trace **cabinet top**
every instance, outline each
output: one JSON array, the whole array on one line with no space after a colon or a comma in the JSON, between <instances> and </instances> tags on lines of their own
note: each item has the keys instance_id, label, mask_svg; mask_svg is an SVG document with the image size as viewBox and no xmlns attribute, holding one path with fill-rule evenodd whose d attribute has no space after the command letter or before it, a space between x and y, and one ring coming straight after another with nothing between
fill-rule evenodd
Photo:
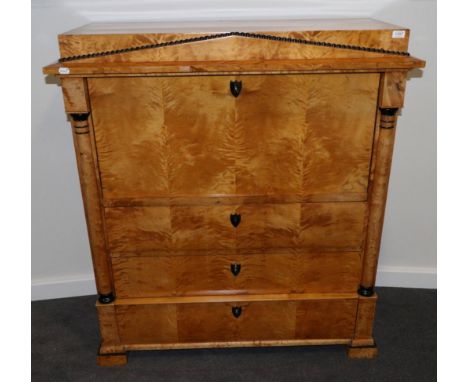
<instances>
[{"instance_id":1,"label":"cabinet top","mask_svg":"<svg viewBox=\"0 0 468 382\"><path fill-rule=\"evenodd\" d=\"M198 33L216 33L234 31L252 32L295 31L320 31L343 30L406 30L408 29L377 20L368 18L356 18L354 19L312 19L290 20L241 20L235 21L231 20L225 21L198 21L176 22L102 22L90 23L62 34L65 35L139 34L187 33L189 34Z\"/></svg>"},{"instance_id":2,"label":"cabinet top","mask_svg":"<svg viewBox=\"0 0 468 382\"><path fill-rule=\"evenodd\" d=\"M276 73L346 71L358 70L363 71L405 70L424 66L424 61L412 57L407 53L410 29L371 19L311 19L305 20L186 22L171 23L163 22L92 23L59 35L60 60L44 68L45 74L87 76L126 74L124 75L234 73Z\"/></svg>"}]
</instances>

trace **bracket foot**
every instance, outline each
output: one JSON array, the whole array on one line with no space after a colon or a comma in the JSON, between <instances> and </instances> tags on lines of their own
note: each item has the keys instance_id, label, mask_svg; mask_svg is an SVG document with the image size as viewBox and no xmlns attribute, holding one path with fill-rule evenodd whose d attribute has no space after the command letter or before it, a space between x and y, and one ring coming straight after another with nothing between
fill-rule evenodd
<instances>
[{"instance_id":1,"label":"bracket foot","mask_svg":"<svg viewBox=\"0 0 468 382\"><path fill-rule=\"evenodd\" d=\"M127 364L128 358L127 353L112 353L110 354L98 354L97 357L97 365L100 366L106 367L115 366L122 366Z\"/></svg>"},{"instance_id":2,"label":"bracket foot","mask_svg":"<svg viewBox=\"0 0 468 382\"><path fill-rule=\"evenodd\" d=\"M373 345L367 346L349 346L347 349L347 354L348 358L357 359L371 359L377 357L378 353L378 349L375 343Z\"/></svg>"}]
</instances>

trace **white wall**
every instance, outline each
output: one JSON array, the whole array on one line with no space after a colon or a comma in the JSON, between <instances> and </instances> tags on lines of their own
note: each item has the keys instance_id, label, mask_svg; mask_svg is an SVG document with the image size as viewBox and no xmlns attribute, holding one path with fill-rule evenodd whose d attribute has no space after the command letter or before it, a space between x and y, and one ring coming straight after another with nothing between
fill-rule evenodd
<instances>
[{"instance_id":1,"label":"white wall","mask_svg":"<svg viewBox=\"0 0 468 382\"><path fill-rule=\"evenodd\" d=\"M378 285L436 288L436 0L352 0L345 2L341 0L240 0L233 1L205 0L194 1L180 0L32 0L32 250L32 299L64 297L95 293L87 236L72 143L71 131L64 114L60 88L42 75L41 67L56 60L58 56L57 34L92 21L137 20L287 19L294 18L370 17L411 28L410 53L428 61L424 72L415 72L408 84L405 106L398 123L397 138L378 277Z\"/></svg>"}]
</instances>

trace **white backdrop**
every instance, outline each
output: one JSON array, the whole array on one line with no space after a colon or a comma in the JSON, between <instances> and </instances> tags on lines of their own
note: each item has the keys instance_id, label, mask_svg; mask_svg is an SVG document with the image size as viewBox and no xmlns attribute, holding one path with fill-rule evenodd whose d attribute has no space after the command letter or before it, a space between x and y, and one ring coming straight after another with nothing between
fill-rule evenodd
<instances>
[{"instance_id":1,"label":"white backdrop","mask_svg":"<svg viewBox=\"0 0 468 382\"><path fill-rule=\"evenodd\" d=\"M408 84L405 105L398 122L397 137L382 244L377 283L382 286L392 286L436 288L436 0L430 0L280 0L242 0L232 1L210 0L32 0L32 299L41 299L82 295L95 293L86 229L72 142L71 131L64 112L60 88L42 75L41 67L58 59L57 34L93 21L150 20L208 20L369 17L411 28L410 51L414 56L427 60L427 66L422 72L416 71Z\"/></svg>"}]
</instances>

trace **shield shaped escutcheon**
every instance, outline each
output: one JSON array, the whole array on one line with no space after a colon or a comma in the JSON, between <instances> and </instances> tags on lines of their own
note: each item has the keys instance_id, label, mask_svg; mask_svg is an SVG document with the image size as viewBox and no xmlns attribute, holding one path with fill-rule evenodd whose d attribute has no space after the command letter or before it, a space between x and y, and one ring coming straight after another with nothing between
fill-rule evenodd
<instances>
[{"instance_id":1,"label":"shield shaped escutcheon","mask_svg":"<svg viewBox=\"0 0 468 382\"><path fill-rule=\"evenodd\" d=\"M241 315L242 311L242 307L234 306L236 307L232 307L232 313L235 318L237 318Z\"/></svg>"},{"instance_id":2,"label":"shield shaped escutcheon","mask_svg":"<svg viewBox=\"0 0 468 382\"><path fill-rule=\"evenodd\" d=\"M231 92L234 97L238 97L240 95L242 88L242 81L238 81L237 80L233 81L230 81L230 88Z\"/></svg>"},{"instance_id":3,"label":"shield shaped escutcheon","mask_svg":"<svg viewBox=\"0 0 468 382\"><path fill-rule=\"evenodd\" d=\"M231 214L230 217L231 224L236 228L240 223L241 221L241 215L236 213L235 214Z\"/></svg>"},{"instance_id":4,"label":"shield shaped escutcheon","mask_svg":"<svg viewBox=\"0 0 468 382\"><path fill-rule=\"evenodd\" d=\"M231 265L231 271L234 276L236 276L240 273L241 269L241 264L233 263Z\"/></svg>"}]
</instances>

